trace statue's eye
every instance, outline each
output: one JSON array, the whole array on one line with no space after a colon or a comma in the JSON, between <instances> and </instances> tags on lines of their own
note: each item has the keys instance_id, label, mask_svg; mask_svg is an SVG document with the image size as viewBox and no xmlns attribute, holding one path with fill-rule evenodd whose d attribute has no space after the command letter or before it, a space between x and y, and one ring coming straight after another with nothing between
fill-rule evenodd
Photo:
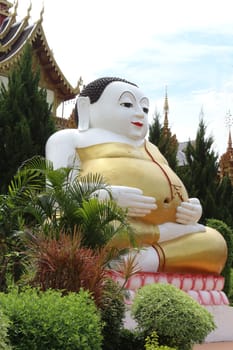
<instances>
[{"instance_id":1,"label":"statue's eye","mask_svg":"<svg viewBox=\"0 0 233 350\"><path fill-rule=\"evenodd\" d=\"M129 102L125 102L120 104L122 105L120 106L123 106L127 108L129 108L133 107L133 104Z\"/></svg>"},{"instance_id":2,"label":"statue's eye","mask_svg":"<svg viewBox=\"0 0 233 350\"><path fill-rule=\"evenodd\" d=\"M143 108L143 112L147 114L148 114L149 110L148 108L144 107Z\"/></svg>"}]
</instances>

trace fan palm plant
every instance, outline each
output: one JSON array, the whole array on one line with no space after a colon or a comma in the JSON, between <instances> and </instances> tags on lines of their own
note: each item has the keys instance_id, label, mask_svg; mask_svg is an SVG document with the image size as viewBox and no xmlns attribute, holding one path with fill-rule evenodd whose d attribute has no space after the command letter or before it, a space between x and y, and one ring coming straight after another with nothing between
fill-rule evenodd
<instances>
[{"instance_id":1,"label":"fan palm plant","mask_svg":"<svg viewBox=\"0 0 233 350\"><path fill-rule=\"evenodd\" d=\"M98 248L102 247L116 234L123 231L125 234L129 234L133 242L133 235L130 227L127 221L126 211L117 206L116 202L111 199L111 192L107 184L103 181L103 177L98 174L89 174L85 176L77 176L73 178L73 168L61 168L54 170L51 162L41 157L34 157L23 164L20 169L15 179L28 177L29 188L23 190L21 196L22 202L18 205L27 225L35 231L38 227L41 233L42 230L45 235L59 236L60 232L66 232L71 234L77 230L82 233L82 244L90 248ZM100 201L93 195L100 190L106 190L109 194L110 199L105 201Z\"/></svg>"},{"instance_id":2,"label":"fan palm plant","mask_svg":"<svg viewBox=\"0 0 233 350\"><path fill-rule=\"evenodd\" d=\"M111 198L111 193L108 186L103 180L102 176L97 174L89 174L84 177L78 175L73 179L73 169L69 168L62 168L54 170L51 162L40 156L36 156L23 163L11 182L6 196L1 196L0 201L0 231L1 243L5 242L6 248L3 257L5 257L7 252L16 250L16 243L15 236L16 232L20 232L22 237L27 230L34 236L42 233L47 237L58 239L61 232L65 232L71 235L75 232L80 232L82 239L82 246L93 249L99 249L105 246L115 234L123 234L128 235L133 245L133 233L127 221L127 215ZM100 202L93 194L102 189L109 191L110 200ZM8 239L7 245L6 238Z\"/></svg>"}]
</instances>

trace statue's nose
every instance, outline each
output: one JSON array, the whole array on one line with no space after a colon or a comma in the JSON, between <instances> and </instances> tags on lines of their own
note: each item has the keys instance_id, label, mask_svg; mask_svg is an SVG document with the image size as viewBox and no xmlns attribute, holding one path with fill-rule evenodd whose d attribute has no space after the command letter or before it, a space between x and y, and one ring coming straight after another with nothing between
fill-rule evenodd
<instances>
[{"instance_id":1,"label":"statue's nose","mask_svg":"<svg viewBox=\"0 0 233 350\"><path fill-rule=\"evenodd\" d=\"M144 113L142 108L140 107L138 107L136 112L136 116L139 118L143 119L144 117Z\"/></svg>"}]
</instances>

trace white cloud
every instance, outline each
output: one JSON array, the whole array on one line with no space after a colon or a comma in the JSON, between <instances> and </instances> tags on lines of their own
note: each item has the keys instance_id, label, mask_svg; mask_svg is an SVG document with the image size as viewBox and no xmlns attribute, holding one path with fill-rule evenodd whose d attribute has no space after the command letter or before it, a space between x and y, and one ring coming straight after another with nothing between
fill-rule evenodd
<instances>
[{"instance_id":1,"label":"white cloud","mask_svg":"<svg viewBox=\"0 0 233 350\"><path fill-rule=\"evenodd\" d=\"M215 139L220 153L225 151L227 144L228 131L224 123L225 114L229 109L233 110L233 51L232 0L198 0L194 1L176 0L143 0L120 0L116 2L108 0L68 0L64 2L58 1L44 0L44 18L43 25L50 48L53 50L54 56L67 79L75 86L81 75L86 83L102 75L117 75L128 79L136 83L144 90L151 100L151 113L156 107L163 113L164 87L168 86L170 110L169 118L171 127L181 141L194 138L198 127L200 110L203 106L207 127L207 132L212 133ZM32 20L38 20L43 4L43 0L32 0ZM21 18L25 15L30 2L29 0L20 0L18 11Z\"/></svg>"}]
</instances>

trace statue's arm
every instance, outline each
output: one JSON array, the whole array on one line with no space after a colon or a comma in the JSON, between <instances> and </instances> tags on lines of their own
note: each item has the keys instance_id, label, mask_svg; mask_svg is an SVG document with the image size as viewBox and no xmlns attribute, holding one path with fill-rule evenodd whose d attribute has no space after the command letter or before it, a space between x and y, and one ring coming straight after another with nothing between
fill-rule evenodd
<instances>
[{"instance_id":1,"label":"statue's arm","mask_svg":"<svg viewBox=\"0 0 233 350\"><path fill-rule=\"evenodd\" d=\"M46 159L47 159L53 162L54 169L65 167L73 167L76 160L76 141L77 133L76 129L67 129L56 132L52 135L48 140L46 144Z\"/></svg>"},{"instance_id":2,"label":"statue's arm","mask_svg":"<svg viewBox=\"0 0 233 350\"><path fill-rule=\"evenodd\" d=\"M197 223L200 219L202 214L202 207L200 201L196 198L189 198L187 202L181 202L180 206L177 207L176 218L176 222L182 224L186 225L187 224L193 224Z\"/></svg>"},{"instance_id":3,"label":"statue's arm","mask_svg":"<svg viewBox=\"0 0 233 350\"><path fill-rule=\"evenodd\" d=\"M112 195L112 197L116 202L122 209L127 209L128 216L133 217L140 217L144 216L148 214L153 210L157 208L156 201L155 197L144 196L142 191L138 188L123 186L109 186L110 191ZM100 200L110 199L108 193L104 190L99 190L101 191L96 191L95 196Z\"/></svg>"},{"instance_id":4,"label":"statue's arm","mask_svg":"<svg viewBox=\"0 0 233 350\"><path fill-rule=\"evenodd\" d=\"M187 202L181 202L180 206L177 207L176 218L176 223L167 222L159 226L160 237L159 242L161 242L169 240L183 236L193 233L204 232L206 231L205 226L198 223L199 220L202 214L202 207L199 200L196 198L189 198Z\"/></svg>"}]
</instances>

